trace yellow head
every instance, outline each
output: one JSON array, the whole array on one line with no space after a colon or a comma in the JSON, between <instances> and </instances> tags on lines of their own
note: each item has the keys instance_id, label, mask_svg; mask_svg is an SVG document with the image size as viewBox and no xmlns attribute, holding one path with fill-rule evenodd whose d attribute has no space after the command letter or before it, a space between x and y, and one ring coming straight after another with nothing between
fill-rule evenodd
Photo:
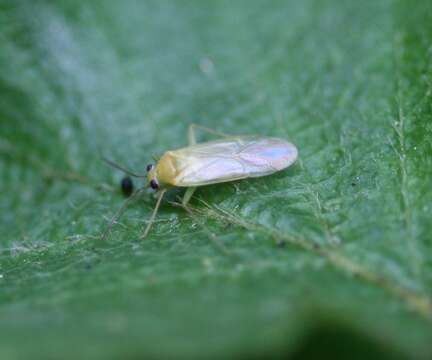
<instances>
[{"instance_id":1,"label":"yellow head","mask_svg":"<svg viewBox=\"0 0 432 360\"><path fill-rule=\"evenodd\" d=\"M152 164L147 166L147 177L149 185L152 189L159 190L167 187L176 186L176 178L178 174L179 170L179 163L177 158L172 155L172 152L166 152L159 160L156 165Z\"/></svg>"}]
</instances>

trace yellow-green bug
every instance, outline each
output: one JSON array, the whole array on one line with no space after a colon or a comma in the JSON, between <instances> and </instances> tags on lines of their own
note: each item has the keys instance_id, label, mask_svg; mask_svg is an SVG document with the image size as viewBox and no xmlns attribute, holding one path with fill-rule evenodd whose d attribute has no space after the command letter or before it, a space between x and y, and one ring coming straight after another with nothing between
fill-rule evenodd
<instances>
[{"instance_id":1,"label":"yellow-green bug","mask_svg":"<svg viewBox=\"0 0 432 360\"><path fill-rule=\"evenodd\" d=\"M298 155L297 147L286 140L272 137L252 136L231 136L220 133L199 125L191 124L188 132L189 146L181 149L167 151L155 165L151 164L147 166L147 176L149 187L159 191L157 202L147 226L142 236L143 239L148 233L154 220L165 192L171 187L183 187L187 188L182 199L182 203L185 208L197 187L207 185L226 182L253 177L259 177L271 174L284 169L294 163ZM224 139L196 144L195 127L221 137ZM143 175L137 175L108 161L112 165L133 176L144 177ZM129 199L131 199L144 189L140 189ZM126 202L119 213L114 217L113 222L126 205Z\"/></svg>"}]
</instances>

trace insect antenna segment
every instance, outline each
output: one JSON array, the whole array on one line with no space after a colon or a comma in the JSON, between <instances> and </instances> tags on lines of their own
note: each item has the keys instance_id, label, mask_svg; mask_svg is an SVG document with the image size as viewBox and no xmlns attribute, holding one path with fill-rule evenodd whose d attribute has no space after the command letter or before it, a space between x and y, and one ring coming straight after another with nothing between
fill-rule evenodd
<instances>
[{"instance_id":1,"label":"insect antenna segment","mask_svg":"<svg viewBox=\"0 0 432 360\"><path fill-rule=\"evenodd\" d=\"M143 175L141 174L137 174L123 167L108 159L107 158L102 156L102 160L109 165L131 176L139 178L146 178L147 176L147 174Z\"/></svg>"}]
</instances>

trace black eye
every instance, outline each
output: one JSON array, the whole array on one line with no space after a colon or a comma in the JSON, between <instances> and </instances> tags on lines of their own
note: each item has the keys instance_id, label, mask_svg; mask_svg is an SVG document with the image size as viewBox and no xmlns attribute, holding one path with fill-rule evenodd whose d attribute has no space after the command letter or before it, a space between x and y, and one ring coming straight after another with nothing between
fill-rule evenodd
<instances>
[{"instance_id":1,"label":"black eye","mask_svg":"<svg viewBox=\"0 0 432 360\"><path fill-rule=\"evenodd\" d=\"M150 181L150 187L155 190L159 189L159 185L157 181L153 179L153 180Z\"/></svg>"},{"instance_id":2,"label":"black eye","mask_svg":"<svg viewBox=\"0 0 432 360\"><path fill-rule=\"evenodd\" d=\"M134 189L134 185L132 180L130 177L126 176L121 181L121 189L125 197L129 197L132 193Z\"/></svg>"},{"instance_id":3,"label":"black eye","mask_svg":"<svg viewBox=\"0 0 432 360\"><path fill-rule=\"evenodd\" d=\"M153 169L153 164L151 164L147 165L147 169L146 167L148 173L150 171Z\"/></svg>"}]
</instances>

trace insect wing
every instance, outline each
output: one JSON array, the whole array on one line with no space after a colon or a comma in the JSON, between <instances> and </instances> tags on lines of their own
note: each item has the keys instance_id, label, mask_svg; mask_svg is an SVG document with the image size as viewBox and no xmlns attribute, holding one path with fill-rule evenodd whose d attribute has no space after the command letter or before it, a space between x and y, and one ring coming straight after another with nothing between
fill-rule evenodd
<instances>
[{"instance_id":1,"label":"insect wing","mask_svg":"<svg viewBox=\"0 0 432 360\"><path fill-rule=\"evenodd\" d=\"M203 143L172 152L173 156L177 157L178 173L175 180L177 186L197 186L230 181L251 177L256 177L268 175L285 168L292 164L297 159L297 150L294 145L284 140L276 138L250 137L239 137L230 139Z\"/></svg>"}]
</instances>

